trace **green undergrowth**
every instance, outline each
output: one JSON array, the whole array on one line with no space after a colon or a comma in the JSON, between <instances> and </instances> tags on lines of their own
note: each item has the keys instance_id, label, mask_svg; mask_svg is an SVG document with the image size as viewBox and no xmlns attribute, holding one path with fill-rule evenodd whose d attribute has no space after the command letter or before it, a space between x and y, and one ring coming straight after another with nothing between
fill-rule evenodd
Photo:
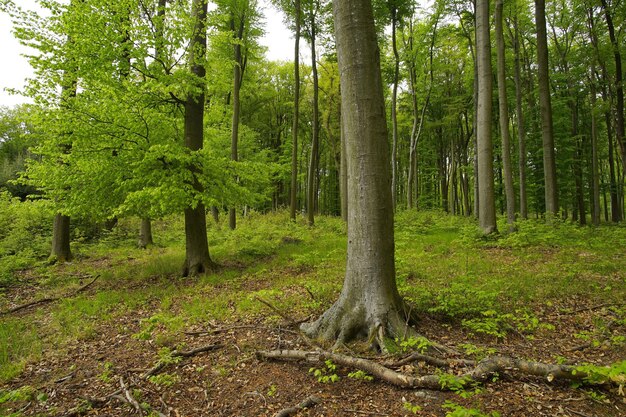
<instances>
[{"instance_id":1,"label":"green undergrowth","mask_svg":"<svg viewBox=\"0 0 626 417\"><path fill-rule=\"evenodd\" d=\"M222 266L218 271L201 277L185 278L180 277L184 256L184 225L182 217L174 216L153 222L155 245L145 250L136 247L139 219L122 219L111 231L99 230L96 239L86 226L72 245L77 260L67 265L47 265L43 261L49 250L46 231L29 246L23 235L47 217L24 208L10 208L16 216L29 217L1 237L0 250L11 240L22 242L26 255L16 252L31 267L27 272L30 288L36 287L38 292L19 293L22 278L12 268L5 279L13 284L0 295L0 309L7 308L9 294L13 303L57 295L71 294L95 276L100 276L90 289L57 302L0 318L0 381L7 381L19 374L28 361L37 360L45 349L61 349L70 341L95 339L101 326L111 325L139 340L170 348L178 343L182 330L205 327L208 322L263 321L270 325L284 322L284 318L265 303L294 320L319 314L331 305L340 291L344 274L346 250L345 224L339 218L317 217L315 227L308 227L303 218L293 223L285 212L262 215L255 212L239 218L237 230L230 230L225 217L217 224L208 218L211 257ZM435 212L404 212L396 216L396 250L397 280L400 291L417 313L430 315L440 320L459 323L468 333L500 339L513 332L530 336L551 329L533 312L533 305L547 305L560 298L585 297L595 303L621 301L626 298L626 258L619 253L625 246L626 228L622 226L603 226L599 228L581 228L562 221L549 226L539 221L519 221L517 233L485 238L477 234L474 220ZM115 318L133 316L133 325L120 326ZM484 355L477 346L467 345L471 354ZM19 203L2 201L0 211Z\"/></svg>"}]
</instances>

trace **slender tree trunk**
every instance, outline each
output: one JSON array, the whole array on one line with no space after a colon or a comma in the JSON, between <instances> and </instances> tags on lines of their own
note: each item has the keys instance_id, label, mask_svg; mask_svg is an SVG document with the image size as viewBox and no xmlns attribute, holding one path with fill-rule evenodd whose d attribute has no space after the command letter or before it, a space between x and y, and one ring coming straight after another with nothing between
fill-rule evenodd
<instances>
[{"instance_id":1,"label":"slender tree trunk","mask_svg":"<svg viewBox=\"0 0 626 417\"><path fill-rule=\"evenodd\" d=\"M591 138L592 160L592 224L597 227L600 223L600 192L599 175L598 148L597 144L598 134L597 121L595 107L596 109L596 90L595 63L591 69L590 98L591 96Z\"/></svg>"},{"instance_id":2,"label":"slender tree trunk","mask_svg":"<svg viewBox=\"0 0 626 417\"><path fill-rule=\"evenodd\" d=\"M548 50L546 29L545 6L545 0L535 0L535 17L537 32L537 53L538 57L537 64L539 95L539 99L541 118L541 125L543 145L543 156L546 212L556 216L559 210L557 185L556 176L556 166L554 140L553 134L552 111L549 83Z\"/></svg>"},{"instance_id":3,"label":"slender tree trunk","mask_svg":"<svg viewBox=\"0 0 626 417\"><path fill-rule=\"evenodd\" d=\"M298 139L299 117L300 91L299 60L299 53L301 17L301 0L295 0L295 32L294 55L294 106L292 132L292 150L291 173L290 200L290 217L293 222L296 218L297 204L298 156Z\"/></svg>"},{"instance_id":4,"label":"slender tree trunk","mask_svg":"<svg viewBox=\"0 0 626 417\"><path fill-rule=\"evenodd\" d=\"M392 42L392 47L394 58L394 73L392 93L391 104L392 134L392 153L391 157L392 179L392 183L391 187L392 191L392 201L393 209L395 210L397 202L397 164L398 134L397 111L397 96L399 79L400 61L397 45L396 33L397 23L397 8L392 5L391 14Z\"/></svg>"},{"instance_id":5,"label":"slender tree trunk","mask_svg":"<svg viewBox=\"0 0 626 417\"><path fill-rule=\"evenodd\" d=\"M395 278L393 216L391 189L390 161L378 47L371 4L370 0L335 0L333 4L339 66L341 76L342 112L344 119L348 165L348 193L349 201L348 242L346 274L342 290L337 302L316 321L302 326L303 331L311 337L343 343L355 338L364 338L378 339L378 347L384 349L382 337L386 331L401 338L406 324L405 307L398 293Z\"/></svg>"},{"instance_id":6,"label":"slender tree trunk","mask_svg":"<svg viewBox=\"0 0 626 417\"><path fill-rule=\"evenodd\" d=\"M489 0L476 0L476 46L478 77L478 98L477 123L479 198L480 202L479 223L482 230L485 234L497 232L495 204L493 168L493 153L491 133L492 117L492 79L489 13Z\"/></svg>"},{"instance_id":7,"label":"slender tree trunk","mask_svg":"<svg viewBox=\"0 0 626 417\"><path fill-rule=\"evenodd\" d=\"M70 246L70 217L59 213L57 213L54 218L51 257L55 262L62 263L70 261L72 257Z\"/></svg>"},{"instance_id":8,"label":"slender tree trunk","mask_svg":"<svg viewBox=\"0 0 626 417\"><path fill-rule=\"evenodd\" d=\"M203 148L203 125L205 93L205 75L206 71L203 63L206 52L206 30L207 4L205 0L192 0L192 14L194 21L194 30L190 44L190 63L191 73L195 76L200 92L189 93L185 105L184 128L185 145L192 153ZM204 204L200 202L195 205L185 208L186 259L183 268L183 276L201 274L216 267L209 254L206 224L206 216ZM197 177L200 171L200 167L190 166L193 177L192 187L195 193L200 194L204 191Z\"/></svg>"},{"instance_id":9,"label":"slender tree trunk","mask_svg":"<svg viewBox=\"0 0 626 417\"><path fill-rule=\"evenodd\" d=\"M242 59L241 42L243 38L243 34L245 22L245 14L240 17L238 32L234 36L233 50L234 56L233 79L233 90L232 95L233 109L231 129L231 160L238 161L239 119L240 121L240 95L242 76L242 68L243 64ZM229 226L231 230L235 230L237 221L236 216L236 209L232 206L229 210ZM235 18L231 14L231 30L235 32Z\"/></svg>"},{"instance_id":10,"label":"slender tree trunk","mask_svg":"<svg viewBox=\"0 0 626 417\"><path fill-rule=\"evenodd\" d=\"M528 219L526 182L526 131L524 121L522 102L522 89L521 82L520 59L519 32L517 14L514 19L514 51L515 55L514 74L516 101L516 110L518 134L518 159L519 181L519 196L520 214L523 219Z\"/></svg>"},{"instance_id":11,"label":"slender tree trunk","mask_svg":"<svg viewBox=\"0 0 626 417\"><path fill-rule=\"evenodd\" d=\"M319 97L319 86L315 46L316 48L315 36L316 38L316 11L311 10L310 14L311 34L311 57L313 80L313 102L312 139L310 161L308 173L307 196L307 215L309 227L314 225L314 216L316 207L317 185L316 179L319 165ZM311 5L312 9L316 6Z\"/></svg>"},{"instance_id":12,"label":"slender tree trunk","mask_svg":"<svg viewBox=\"0 0 626 417\"><path fill-rule=\"evenodd\" d=\"M496 0L496 6L495 17L497 49L497 69L500 129L502 142L502 158L504 182L506 197L506 203L507 221L509 225L509 229L513 231L515 219L515 193L513 183L513 176L511 159L508 103L507 99L506 78L505 45L503 29L503 0Z\"/></svg>"},{"instance_id":13,"label":"slender tree trunk","mask_svg":"<svg viewBox=\"0 0 626 417\"><path fill-rule=\"evenodd\" d=\"M616 102L616 127L615 125L616 139L621 153L622 165L626 171L626 144L625 131L624 108L624 88L622 66L622 61L619 44L615 33L615 29L611 12L607 4L607 0L601 0L602 8L604 12L606 22L613 51L615 66L615 80Z\"/></svg>"},{"instance_id":14,"label":"slender tree trunk","mask_svg":"<svg viewBox=\"0 0 626 417\"><path fill-rule=\"evenodd\" d=\"M148 218L142 218L141 221L140 234L139 243L139 247L143 249L153 245L153 240L151 220Z\"/></svg>"}]
</instances>

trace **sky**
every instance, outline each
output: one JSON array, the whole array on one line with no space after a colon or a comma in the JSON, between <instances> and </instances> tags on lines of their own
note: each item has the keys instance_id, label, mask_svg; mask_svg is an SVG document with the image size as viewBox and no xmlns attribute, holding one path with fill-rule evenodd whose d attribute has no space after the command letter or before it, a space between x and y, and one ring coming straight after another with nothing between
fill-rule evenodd
<instances>
[{"instance_id":1,"label":"sky","mask_svg":"<svg viewBox=\"0 0 626 417\"><path fill-rule=\"evenodd\" d=\"M0 106L6 106L10 107L29 101L24 97L10 93L5 89L21 89L24 85L26 78L32 77L33 72L26 58L22 55L29 52L12 35L12 24L10 18L5 13L0 13L0 52L3 62L0 66ZM294 39L290 32L283 23L284 15L270 5L267 0L260 0L265 16L265 34L260 42L264 46L268 47L267 57L271 60L293 60L293 43ZM26 9L35 9L37 2L33 0L15 0L15 2Z\"/></svg>"}]
</instances>

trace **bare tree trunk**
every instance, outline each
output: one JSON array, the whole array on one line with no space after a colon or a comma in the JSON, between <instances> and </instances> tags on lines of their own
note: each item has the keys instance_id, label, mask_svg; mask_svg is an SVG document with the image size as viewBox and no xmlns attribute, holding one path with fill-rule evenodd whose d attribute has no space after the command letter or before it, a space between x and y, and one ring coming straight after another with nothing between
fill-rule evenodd
<instances>
[{"instance_id":1,"label":"bare tree trunk","mask_svg":"<svg viewBox=\"0 0 626 417\"><path fill-rule=\"evenodd\" d=\"M192 15L194 19L194 30L190 44L190 64L191 72L196 78L200 92L190 93L185 103L184 128L185 146L192 152L203 148L203 124L205 95L204 91L205 87L204 83L206 71L203 63L206 50L206 30L207 4L205 0L192 0ZM216 267L211 259L209 253L206 223L206 216L204 204L200 202L196 205L185 208L186 259L183 268L183 276L201 274ZM195 192L199 194L203 192L203 188L197 178L200 168L192 165L190 169L194 177L192 185Z\"/></svg>"},{"instance_id":2,"label":"bare tree trunk","mask_svg":"<svg viewBox=\"0 0 626 417\"><path fill-rule=\"evenodd\" d=\"M144 249L149 246L153 245L153 239L151 221L149 218L142 218L141 221L140 234L139 243L139 247Z\"/></svg>"},{"instance_id":3,"label":"bare tree trunk","mask_svg":"<svg viewBox=\"0 0 626 417\"><path fill-rule=\"evenodd\" d=\"M397 95L399 79L400 61L397 45L396 33L397 23L397 8L394 4L391 8L392 45L392 47L394 58L394 75L392 92L391 105L392 133L392 153L391 158L392 180L391 188L392 192L392 204L394 211L397 203L397 159L398 137L397 110Z\"/></svg>"},{"instance_id":4,"label":"bare tree trunk","mask_svg":"<svg viewBox=\"0 0 626 417\"><path fill-rule=\"evenodd\" d=\"M231 129L231 160L238 161L238 141L239 137L240 103L240 94L242 78L242 68L243 64L241 46L241 42L243 38L243 33L245 26L245 12L240 17L238 30L234 37L233 50L234 56L233 79L233 91L232 96L233 100L233 109ZM229 226L232 231L236 228L236 209L232 207L229 210ZM231 14L231 30L235 32L235 17Z\"/></svg>"},{"instance_id":5,"label":"bare tree trunk","mask_svg":"<svg viewBox=\"0 0 626 417\"><path fill-rule=\"evenodd\" d=\"M476 47L478 78L478 96L477 123L479 197L480 201L479 224L485 234L497 232L495 205L493 167L493 153L491 133L492 115L492 78L489 15L489 0L476 0Z\"/></svg>"},{"instance_id":6,"label":"bare tree trunk","mask_svg":"<svg viewBox=\"0 0 626 417\"><path fill-rule=\"evenodd\" d=\"M616 102L616 138L621 153L622 165L626 171L626 143L625 132L624 109L624 91L622 65L622 61L619 44L616 35L612 15L606 0L601 0L602 8L604 12L610 39L613 51L615 66L615 80Z\"/></svg>"},{"instance_id":7,"label":"bare tree trunk","mask_svg":"<svg viewBox=\"0 0 626 417\"><path fill-rule=\"evenodd\" d=\"M308 173L307 196L307 215L309 227L314 225L314 216L316 207L317 185L316 179L319 163L319 86L315 46L316 48L315 36L316 38L316 11L312 9L315 7L312 3L310 14L311 36L311 56L313 80L313 102L312 139L310 161Z\"/></svg>"},{"instance_id":8,"label":"bare tree trunk","mask_svg":"<svg viewBox=\"0 0 626 417\"><path fill-rule=\"evenodd\" d=\"M524 121L522 102L522 90L521 81L520 58L519 31L517 13L514 20L514 34L513 38L515 58L514 69L514 74L516 101L516 110L518 134L518 159L519 181L519 196L520 214L523 219L528 219L526 182L526 131Z\"/></svg>"},{"instance_id":9,"label":"bare tree trunk","mask_svg":"<svg viewBox=\"0 0 626 417\"><path fill-rule=\"evenodd\" d=\"M344 284L338 301L316 321L301 327L308 336L343 343L355 338L370 338L379 340L378 346L384 350L382 337L386 331L401 337L406 324L405 307L398 293L395 278L393 216L391 197L390 161L378 47L371 4L370 0L334 0L333 5L339 67L341 76L342 112L344 119L348 165L348 208L349 214L347 264Z\"/></svg>"},{"instance_id":10,"label":"bare tree trunk","mask_svg":"<svg viewBox=\"0 0 626 417\"><path fill-rule=\"evenodd\" d=\"M70 217L59 213L57 213L54 218L51 257L55 262L62 263L70 261L72 257L70 246Z\"/></svg>"},{"instance_id":11,"label":"bare tree trunk","mask_svg":"<svg viewBox=\"0 0 626 417\"><path fill-rule=\"evenodd\" d=\"M504 182L505 187L507 220L509 226L509 230L513 230L515 219L515 193L513 183L513 178L510 146L509 116L506 86L506 77L505 46L503 28L503 0L496 0L496 6L495 15L497 50L497 69L500 129L502 142L502 158Z\"/></svg>"},{"instance_id":12,"label":"bare tree trunk","mask_svg":"<svg viewBox=\"0 0 626 417\"><path fill-rule=\"evenodd\" d=\"M591 137L592 159L592 224L597 227L600 223L600 195L599 172L599 168L597 142L598 132L596 114L595 116L596 98L596 78L595 73L596 69L594 64L591 69L591 83L590 87L591 107Z\"/></svg>"},{"instance_id":13,"label":"bare tree trunk","mask_svg":"<svg viewBox=\"0 0 626 417\"><path fill-rule=\"evenodd\" d=\"M292 150L291 173L290 198L290 216L291 220L295 221L297 208L297 191L298 157L298 139L299 117L300 91L299 60L300 27L301 21L301 0L295 0L295 32L294 55L294 108L292 130Z\"/></svg>"},{"instance_id":14,"label":"bare tree trunk","mask_svg":"<svg viewBox=\"0 0 626 417\"><path fill-rule=\"evenodd\" d=\"M341 215L343 220L347 222L348 218L348 172L346 150L346 144L345 131L343 123L344 116L340 113L340 136L341 152L340 175L340 187L341 209Z\"/></svg>"},{"instance_id":15,"label":"bare tree trunk","mask_svg":"<svg viewBox=\"0 0 626 417\"><path fill-rule=\"evenodd\" d=\"M548 53L546 27L545 8L545 0L535 0L535 17L537 32L537 52L538 58L537 63L539 99L541 118L541 126L543 145L543 156L546 212L555 216L557 215L559 210L556 173L555 149L554 144L551 101L549 83Z\"/></svg>"}]
</instances>

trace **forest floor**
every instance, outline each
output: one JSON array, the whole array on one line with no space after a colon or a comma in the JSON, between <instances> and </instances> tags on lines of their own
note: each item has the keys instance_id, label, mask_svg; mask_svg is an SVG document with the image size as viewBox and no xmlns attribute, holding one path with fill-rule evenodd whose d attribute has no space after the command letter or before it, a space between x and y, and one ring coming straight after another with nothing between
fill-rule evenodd
<instances>
[{"instance_id":1,"label":"forest floor","mask_svg":"<svg viewBox=\"0 0 626 417\"><path fill-rule=\"evenodd\" d=\"M315 317L329 307L340 291L345 263L345 227L339 219L320 217L313 228L288 221L285 213L244 218L235 232L222 225L211 226L212 257L223 266L218 273L192 278L179 277L183 259L181 219L159 222L155 227L156 246L145 250L136 249L133 236L135 222L123 223L97 241L75 243L76 259L73 263L51 266L42 262L16 273L15 282L0 294L0 312L38 300L49 300L0 316L0 416L128 416L132 415L199 416L272 416L314 394L321 402L299 412L298 416L494 416L626 416L625 386L573 384L506 371L475 387L450 391L400 389L376 379L372 380L340 366L258 360L255 354L258 350L289 349L311 350L291 323ZM429 340L451 347L474 359L496 354L552 363L610 365L626 366L626 227L579 228L565 223L549 226L536 222L522 222L517 233L487 240L478 238L470 221L435 213L400 213L396 229L397 276L400 292L420 315L419 332ZM425 340L400 341L393 357L402 357L426 344ZM441 373L423 361L403 366L401 372L413 374ZM373 354L351 345L344 353L373 358ZM176 354L203 347L207 350L181 357ZM324 383L311 368L337 381ZM447 372L460 375L465 370L458 364ZM151 376L144 375L157 364L163 366Z\"/></svg>"}]
</instances>

